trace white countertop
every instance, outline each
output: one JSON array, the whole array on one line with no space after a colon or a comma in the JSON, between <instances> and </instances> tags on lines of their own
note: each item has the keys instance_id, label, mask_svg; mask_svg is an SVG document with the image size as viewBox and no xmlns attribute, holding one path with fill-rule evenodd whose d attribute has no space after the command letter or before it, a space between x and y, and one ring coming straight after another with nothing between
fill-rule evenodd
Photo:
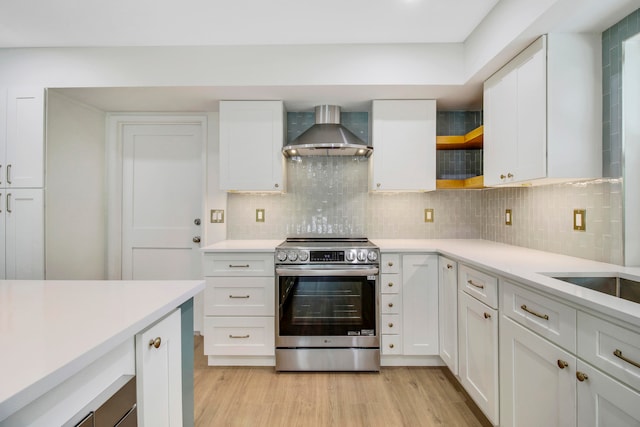
<instances>
[{"instance_id":1,"label":"white countertop","mask_svg":"<svg viewBox=\"0 0 640 427\"><path fill-rule=\"evenodd\" d=\"M226 240L201 248L202 252L275 252L275 248L285 240L283 238L278 240Z\"/></svg>"},{"instance_id":2,"label":"white countertop","mask_svg":"<svg viewBox=\"0 0 640 427\"><path fill-rule=\"evenodd\" d=\"M81 370L179 306L204 289L204 281L0 281L0 421Z\"/></svg>"},{"instance_id":3,"label":"white countertop","mask_svg":"<svg viewBox=\"0 0 640 427\"><path fill-rule=\"evenodd\" d=\"M621 274L636 280L640 280L640 267L627 267L515 246L478 239L379 239L371 238L372 242L380 247L381 253L402 252L429 252L438 253L514 281L568 300L572 302L635 325L640 325L640 304L634 303L552 278L540 273L556 273L559 277L564 273L578 273L584 275L591 273L595 275ZM204 252L272 252L284 239L279 240L226 240L204 248Z\"/></svg>"},{"instance_id":4,"label":"white countertop","mask_svg":"<svg viewBox=\"0 0 640 427\"><path fill-rule=\"evenodd\" d=\"M622 275L635 280L640 280L640 267L626 267L558 254L482 240L462 239L371 239L380 249L382 253L399 252L436 252L503 277L562 298L583 306L617 318L635 325L640 325L640 304L631 302L549 277L549 276L566 276L570 274L602 276L610 275Z\"/></svg>"}]
</instances>

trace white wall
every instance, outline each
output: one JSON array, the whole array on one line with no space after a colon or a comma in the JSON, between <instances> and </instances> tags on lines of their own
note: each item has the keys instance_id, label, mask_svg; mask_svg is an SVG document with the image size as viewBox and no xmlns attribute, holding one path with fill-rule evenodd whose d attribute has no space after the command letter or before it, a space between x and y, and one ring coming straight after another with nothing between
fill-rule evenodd
<instances>
[{"instance_id":1,"label":"white wall","mask_svg":"<svg viewBox=\"0 0 640 427\"><path fill-rule=\"evenodd\" d=\"M105 279L105 273L105 149L105 113L72 101L53 91L48 91L45 208L46 279Z\"/></svg>"}]
</instances>

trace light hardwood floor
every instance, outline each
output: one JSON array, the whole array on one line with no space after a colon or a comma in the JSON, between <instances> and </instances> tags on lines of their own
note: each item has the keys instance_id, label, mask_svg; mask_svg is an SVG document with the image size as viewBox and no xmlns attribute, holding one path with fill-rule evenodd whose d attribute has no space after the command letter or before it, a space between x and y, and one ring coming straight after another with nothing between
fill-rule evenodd
<instances>
[{"instance_id":1,"label":"light hardwood floor","mask_svg":"<svg viewBox=\"0 0 640 427\"><path fill-rule=\"evenodd\" d=\"M489 425L482 415L475 414L476 408L459 386L453 382L443 368L429 368L383 367L380 373L276 373L273 367L208 367L202 348L202 337L195 336L194 380L195 390L195 427L242 426L250 427L259 426L349 427L402 426L478 426Z\"/></svg>"}]
</instances>

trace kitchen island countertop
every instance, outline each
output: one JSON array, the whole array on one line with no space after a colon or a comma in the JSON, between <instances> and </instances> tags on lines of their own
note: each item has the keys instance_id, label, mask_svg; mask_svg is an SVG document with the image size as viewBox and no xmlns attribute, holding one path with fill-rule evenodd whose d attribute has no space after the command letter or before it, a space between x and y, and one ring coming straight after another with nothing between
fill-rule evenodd
<instances>
[{"instance_id":1,"label":"kitchen island countertop","mask_svg":"<svg viewBox=\"0 0 640 427\"><path fill-rule=\"evenodd\" d=\"M66 380L169 313L204 289L204 281L82 281L6 280L0 283L0 421Z\"/></svg>"}]
</instances>

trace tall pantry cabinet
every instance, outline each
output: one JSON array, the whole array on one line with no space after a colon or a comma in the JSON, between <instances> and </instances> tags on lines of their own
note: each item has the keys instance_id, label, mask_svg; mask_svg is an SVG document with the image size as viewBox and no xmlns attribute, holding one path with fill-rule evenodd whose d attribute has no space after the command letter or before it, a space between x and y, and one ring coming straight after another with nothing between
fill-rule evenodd
<instances>
[{"instance_id":1,"label":"tall pantry cabinet","mask_svg":"<svg viewBox=\"0 0 640 427\"><path fill-rule=\"evenodd\" d=\"M0 279L44 279L44 114L44 88L0 88Z\"/></svg>"}]
</instances>

